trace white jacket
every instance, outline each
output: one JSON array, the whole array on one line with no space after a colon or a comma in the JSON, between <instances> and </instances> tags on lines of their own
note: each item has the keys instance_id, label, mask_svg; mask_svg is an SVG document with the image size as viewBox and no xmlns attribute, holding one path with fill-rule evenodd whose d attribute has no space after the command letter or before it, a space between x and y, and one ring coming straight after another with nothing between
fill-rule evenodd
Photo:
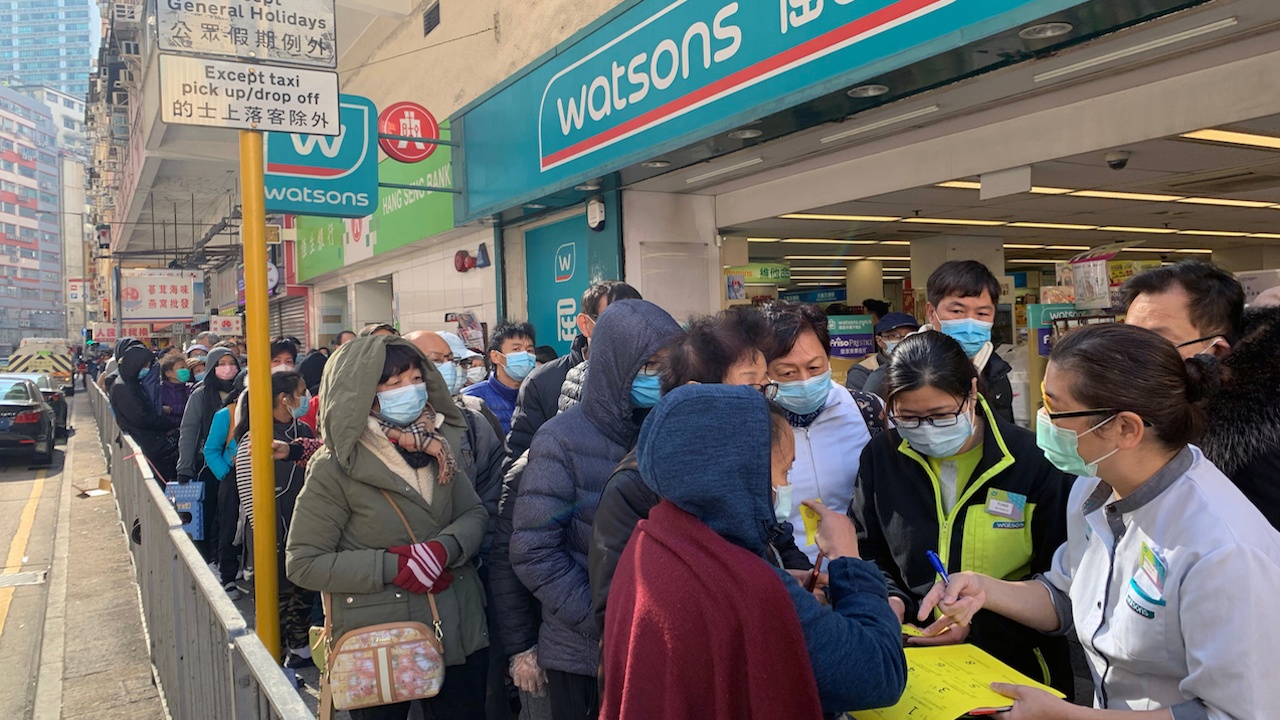
<instances>
[{"instance_id":1,"label":"white jacket","mask_svg":"<svg viewBox=\"0 0 1280 720\"><path fill-rule=\"evenodd\" d=\"M1072 621L1087 654L1095 684L1095 706L1142 711L1169 707L1174 718L1251 719L1277 716L1280 711L1280 683L1275 681L1275 656L1280 644L1280 627L1272 620L1280 589L1280 535L1221 472L1190 445L1134 494L1117 501L1109 485L1096 478L1080 478L1074 485L1068 507L1068 540L1055 554L1052 570L1039 578L1049 586L1065 631Z\"/></svg>"},{"instance_id":2,"label":"white jacket","mask_svg":"<svg viewBox=\"0 0 1280 720\"><path fill-rule=\"evenodd\" d=\"M816 560L818 546L806 544L806 535L800 515L801 500L819 497L828 508L844 514L848 511L858 473L861 452L871 438L861 411L847 389L833 382L826 404L817 419L808 428L794 428L796 458L788 477L792 487L793 509L790 517L797 546L807 554L811 562Z\"/></svg>"}]
</instances>

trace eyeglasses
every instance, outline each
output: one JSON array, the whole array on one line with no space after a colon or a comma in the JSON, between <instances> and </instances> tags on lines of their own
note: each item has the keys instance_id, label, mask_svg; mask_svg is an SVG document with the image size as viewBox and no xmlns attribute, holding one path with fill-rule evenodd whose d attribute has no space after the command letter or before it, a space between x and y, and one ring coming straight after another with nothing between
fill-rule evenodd
<instances>
[{"instance_id":1,"label":"eyeglasses","mask_svg":"<svg viewBox=\"0 0 1280 720\"><path fill-rule=\"evenodd\" d=\"M658 375L662 368L662 363L660 362L651 361L642 366L638 373L639 375L654 376Z\"/></svg>"},{"instance_id":2,"label":"eyeglasses","mask_svg":"<svg viewBox=\"0 0 1280 720\"><path fill-rule=\"evenodd\" d=\"M1175 348L1180 349L1187 346L1219 339L1223 336L1219 334L1215 334L1187 341L1179 344L1175 344Z\"/></svg>"},{"instance_id":3,"label":"eyeglasses","mask_svg":"<svg viewBox=\"0 0 1280 720\"><path fill-rule=\"evenodd\" d=\"M759 385L752 385L756 388L769 400L774 400L779 392L779 384L770 382Z\"/></svg>"},{"instance_id":4,"label":"eyeglasses","mask_svg":"<svg viewBox=\"0 0 1280 720\"><path fill-rule=\"evenodd\" d=\"M899 428L916 429L925 424L935 427L951 427L956 425L960 416L964 414L964 408L968 402L968 398L961 401L956 411L947 413L942 413L924 416L899 415L895 413L889 413L890 420Z\"/></svg>"},{"instance_id":5,"label":"eyeglasses","mask_svg":"<svg viewBox=\"0 0 1280 720\"><path fill-rule=\"evenodd\" d=\"M1066 419L1080 417L1085 417L1114 414L1120 411L1116 408L1101 408L1077 411L1059 412L1054 411L1046 391L1045 382L1042 381L1041 388L1042 400L1044 408L1050 420Z\"/></svg>"}]
</instances>

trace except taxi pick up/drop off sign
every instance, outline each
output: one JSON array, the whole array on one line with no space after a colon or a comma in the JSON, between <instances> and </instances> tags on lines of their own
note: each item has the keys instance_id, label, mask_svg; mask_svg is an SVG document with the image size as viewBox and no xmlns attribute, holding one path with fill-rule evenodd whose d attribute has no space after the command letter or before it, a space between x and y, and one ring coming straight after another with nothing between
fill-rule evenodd
<instances>
[{"instance_id":1,"label":"except taxi pick up/drop off sign","mask_svg":"<svg viewBox=\"0 0 1280 720\"><path fill-rule=\"evenodd\" d=\"M336 67L335 0L157 0L157 33L160 50L188 54L202 54L331 68Z\"/></svg>"},{"instance_id":2,"label":"except taxi pick up/drop off sign","mask_svg":"<svg viewBox=\"0 0 1280 720\"><path fill-rule=\"evenodd\" d=\"M160 59L160 76L162 120L167 123L333 136L340 133L338 77L335 73L279 66L212 60L194 57L161 54Z\"/></svg>"}]
</instances>

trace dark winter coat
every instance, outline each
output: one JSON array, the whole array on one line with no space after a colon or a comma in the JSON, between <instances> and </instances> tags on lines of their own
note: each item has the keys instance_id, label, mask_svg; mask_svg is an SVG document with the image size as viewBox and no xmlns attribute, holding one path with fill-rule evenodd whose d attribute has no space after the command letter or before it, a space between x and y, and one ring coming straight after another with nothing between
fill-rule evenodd
<instances>
[{"instance_id":1,"label":"dark winter coat","mask_svg":"<svg viewBox=\"0 0 1280 720\"><path fill-rule=\"evenodd\" d=\"M517 575L542 603L543 624L539 636L539 661L543 668L590 676L597 672L599 639L592 614L587 558L593 519L601 491L622 458L631 450L639 431L641 414L630 405L631 383L645 363L681 331L678 324L664 310L644 300L626 300L611 304L600 317L592 342L593 371L587 376L582 403L549 420L534 438L515 510L510 556Z\"/></svg>"},{"instance_id":2,"label":"dark winter coat","mask_svg":"<svg viewBox=\"0 0 1280 720\"><path fill-rule=\"evenodd\" d=\"M593 610L597 631L603 634L605 625L605 614L608 596L617 564L639 521L648 518L650 512L663 498L642 479L639 469L637 451L632 450L614 472L602 493L594 520L588 559L588 569L591 582ZM791 523L783 523L776 526L778 534L771 538L768 550L772 559L786 569L809 570L813 567L806 554L796 546Z\"/></svg>"},{"instance_id":3,"label":"dark winter coat","mask_svg":"<svg viewBox=\"0 0 1280 720\"><path fill-rule=\"evenodd\" d=\"M162 481L172 481L176 479L175 469L177 456L172 427L159 413L148 398L139 376L144 369L151 368L150 374L159 374L159 369L155 364L153 352L139 344L127 349L119 362L118 379L110 389L110 402L120 429L131 436L138 445Z\"/></svg>"},{"instance_id":4,"label":"dark winter coat","mask_svg":"<svg viewBox=\"0 0 1280 720\"><path fill-rule=\"evenodd\" d=\"M217 378L215 370L218 362L225 356L234 356L228 348L214 348L206 358L206 375L189 397L183 416L179 439L179 457L176 470L179 477L195 478L206 465L203 455L203 449L214 415L223 407L226 393L231 392L234 381L223 381Z\"/></svg>"},{"instance_id":5,"label":"dark winter coat","mask_svg":"<svg viewBox=\"0 0 1280 720\"><path fill-rule=\"evenodd\" d=\"M1280 530L1280 307L1250 309L1245 315L1244 332L1221 363L1224 376L1221 389L1203 403L1209 420L1199 445L1206 456L1227 476L1276 528Z\"/></svg>"},{"instance_id":6,"label":"dark winter coat","mask_svg":"<svg viewBox=\"0 0 1280 720\"><path fill-rule=\"evenodd\" d=\"M590 367L590 360L588 359L570 369L562 386L558 406L559 412L563 412L569 408L582 402L585 387L586 377Z\"/></svg>"},{"instance_id":7,"label":"dark winter coat","mask_svg":"<svg viewBox=\"0 0 1280 720\"><path fill-rule=\"evenodd\" d=\"M465 471L472 481L477 494L481 499L489 515L489 521L479 557L486 559L490 556L497 521L500 497L502 492L503 468L506 458L506 448L496 428L497 420L490 421L491 414L479 398L459 395L454 397L468 428L463 436L463 445L458 450Z\"/></svg>"},{"instance_id":8,"label":"dark winter coat","mask_svg":"<svg viewBox=\"0 0 1280 720\"><path fill-rule=\"evenodd\" d=\"M587 343L585 336L579 335L574 341L570 352L534 370L521 386L510 424L510 433L507 439L510 461L514 463L530 446L535 432L547 421L559 412L558 402L566 376L570 369L583 362Z\"/></svg>"}]
</instances>

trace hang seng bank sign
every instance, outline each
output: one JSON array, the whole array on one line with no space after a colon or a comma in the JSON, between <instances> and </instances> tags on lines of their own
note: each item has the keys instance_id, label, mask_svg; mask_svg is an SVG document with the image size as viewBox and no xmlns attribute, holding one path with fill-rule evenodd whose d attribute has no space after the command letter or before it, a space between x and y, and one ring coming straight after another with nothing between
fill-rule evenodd
<instances>
[{"instance_id":1,"label":"hang seng bank sign","mask_svg":"<svg viewBox=\"0 0 1280 720\"><path fill-rule=\"evenodd\" d=\"M543 63L529 68L452 117L455 129L461 125L466 183L460 221L507 208L739 126L744 122L791 107L1075 5L1082 0L737 0L640 0L626 3L566 43Z\"/></svg>"}]
</instances>

